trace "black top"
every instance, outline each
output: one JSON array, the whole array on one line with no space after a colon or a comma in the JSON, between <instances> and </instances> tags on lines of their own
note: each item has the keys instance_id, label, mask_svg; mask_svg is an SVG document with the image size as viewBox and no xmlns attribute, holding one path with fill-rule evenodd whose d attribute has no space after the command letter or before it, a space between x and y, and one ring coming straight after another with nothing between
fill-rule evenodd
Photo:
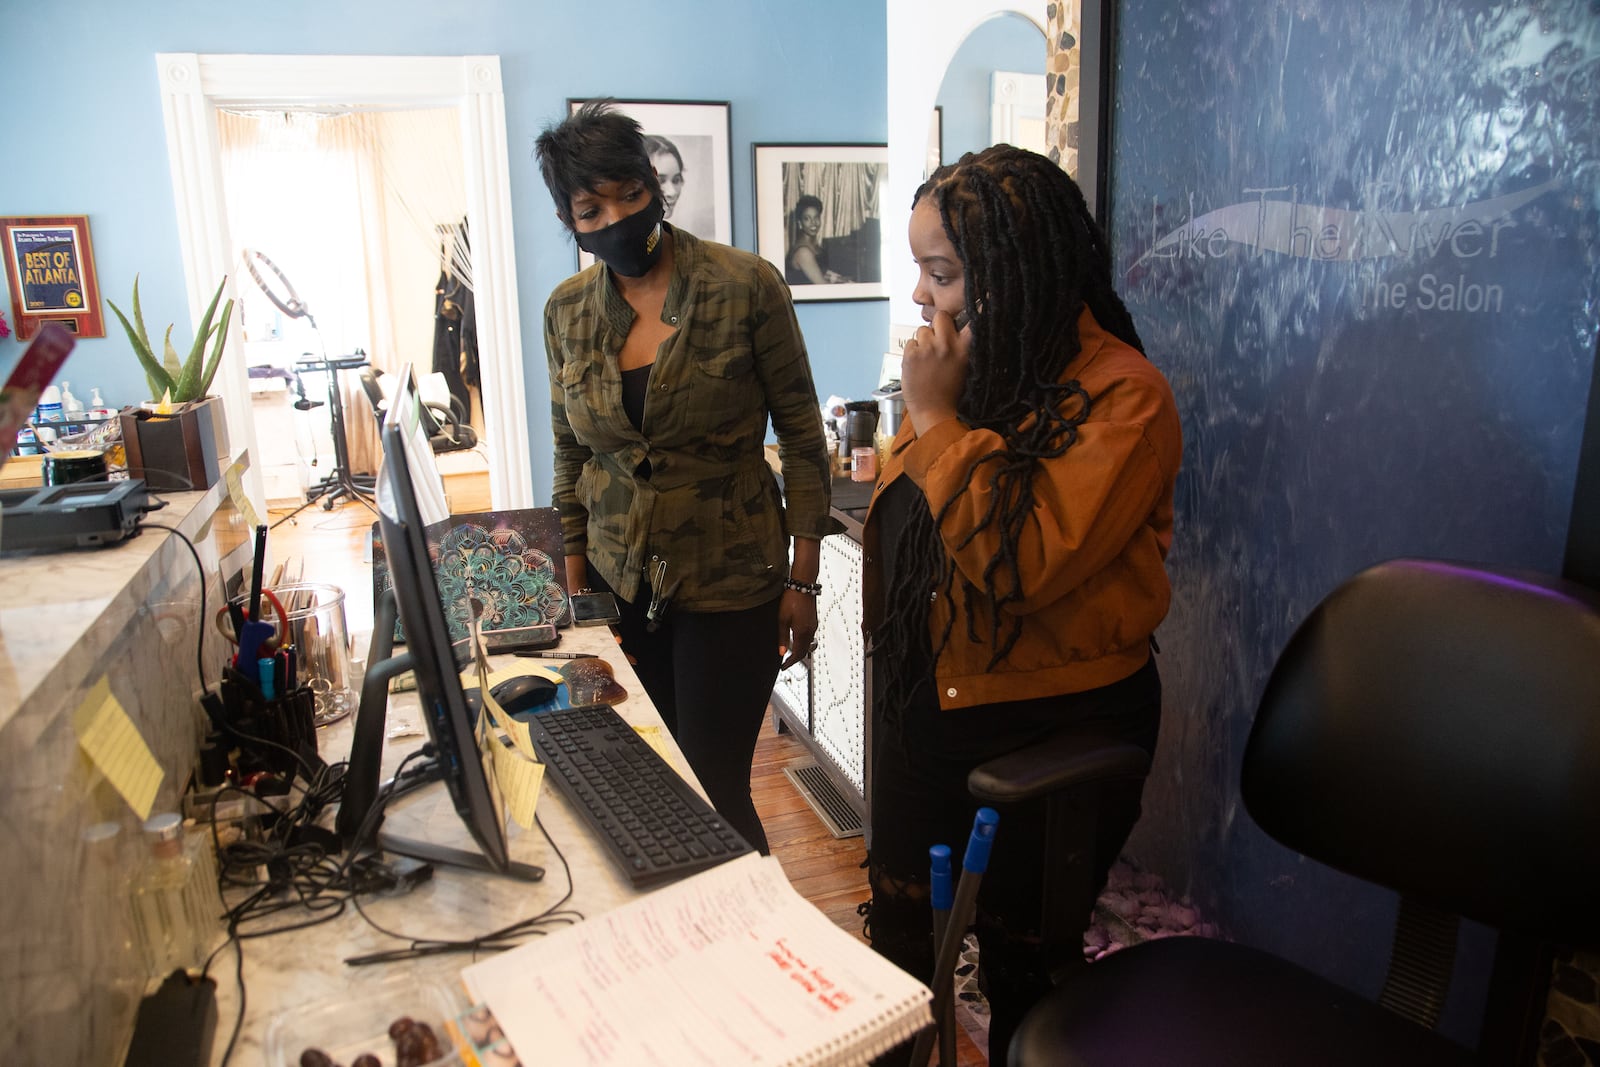
<instances>
[{"instance_id":1,"label":"black top","mask_svg":"<svg viewBox=\"0 0 1600 1067\"><path fill-rule=\"evenodd\" d=\"M898 533L906 528L915 509L928 507L924 494L910 477L895 478L877 500L878 528L886 533L879 540L877 551L880 572L883 576L882 589L892 588L897 576L900 563L899 557Z\"/></svg>"},{"instance_id":2,"label":"black top","mask_svg":"<svg viewBox=\"0 0 1600 1067\"><path fill-rule=\"evenodd\" d=\"M636 430L641 430L649 382L653 363L621 372L622 388L622 403L625 414Z\"/></svg>"}]
</instances>

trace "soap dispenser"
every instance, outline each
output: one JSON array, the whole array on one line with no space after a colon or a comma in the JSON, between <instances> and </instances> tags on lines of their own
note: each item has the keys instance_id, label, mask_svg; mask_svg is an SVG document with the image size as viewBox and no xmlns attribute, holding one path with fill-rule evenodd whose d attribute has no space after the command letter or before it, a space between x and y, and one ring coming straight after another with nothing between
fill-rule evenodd
<instances>
[{"instance_id":1,"label":"soap dispenser","mask_svg":"<svg viewBox=\"0 0 1600 1067\"><path fill-rule=\"evenodd\" d=\"M63 380L61 384L61 405L65 424L63 432L70 435L81 432L83 428L82 424L75 421L74 416L81 418L85 412L83 403L70 391L69 381Z\"/></svg>"},{"instance_id":2,"label":"soap dispenser","mask_svg":"<svg viewBox=\"0 0 1600 1067\"><path fill-rule=\"evenodd\" d=\"M104 404L99 387L92 387L91 392L90 409L85 413L87 417L99 419L108 419L116 413Z\"/></svg>"}]
</instances>

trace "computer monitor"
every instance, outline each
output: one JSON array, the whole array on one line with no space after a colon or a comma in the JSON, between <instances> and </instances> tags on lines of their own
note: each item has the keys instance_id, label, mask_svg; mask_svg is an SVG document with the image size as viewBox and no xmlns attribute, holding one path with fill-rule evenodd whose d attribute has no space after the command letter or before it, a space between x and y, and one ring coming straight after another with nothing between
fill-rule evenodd
<instances>
[{"instance_id":1,"label":"computer monitor","mask_svg":"<svg viewBox=\"0 0 1600 1067\"><path fill-rule=\"evenodd\" d=\"M413 672L421 708L434 749L433 760L459 814L480 849L479 853L379 833L378 844L387 851L438 862L480 867L530 880L542 877L542 869L509 860L502 803L485 767L476 740L476 714L462 685L427 541L428 529L449 517L444 491L422 420L422 402L410 365L401 369L381 431L383 462L377 482L379 525L393 584L376 605L374 631L337 826L347 848L365 844L358 839L377 800L379 770L390 679L408 670ZM392 645L396 610L407 635L407 651L394 656Z\"/></svg>"}]
</instances>

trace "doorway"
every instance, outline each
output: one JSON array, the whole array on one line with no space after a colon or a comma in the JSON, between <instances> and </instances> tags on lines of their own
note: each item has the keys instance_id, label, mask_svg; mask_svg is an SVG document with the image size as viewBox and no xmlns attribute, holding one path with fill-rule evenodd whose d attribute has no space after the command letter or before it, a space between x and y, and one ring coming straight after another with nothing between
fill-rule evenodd
<instances>
[{"instance_id":1,"label":"doorway","mask_svg":"<svg viewBox=\"0 0 1600 1067\"><path fill-rule=\"evenodd\" d=\"M474 448L484 429L478 402L479 374L459 122L454 109L245 111L229 108L217 112L227 216L238 285L238 307L262 473L268 508L295 507L310 496L329 509L340 496L363 498L380 461L376 420L362 385L367 368L383 377L414 366L430 399L455 416L439 443L454 472L475 471L488 488L484 449L466 458L453 453Z\"/></svg>"},{"instance_id":2,"label":"doorway","mask_svg":"<svg viewBox=\"0 0 1600 1067\"><path fill-rule=\"evenodd\" d=\"M532 484L528 438L522 412L525 404L503 97L498 57L265 56L170 53L157 56L187 287L192 311L203 308L218 279L237 270L228 223L218 130L217 109L451 108L459 118L477 323L483 426L492 506L497 509L531 507ZM217 379L230 423L253 458L243 485L257 511L264 514L266 502L242 345L236 337Z\"/></svg>"}]
</instances>

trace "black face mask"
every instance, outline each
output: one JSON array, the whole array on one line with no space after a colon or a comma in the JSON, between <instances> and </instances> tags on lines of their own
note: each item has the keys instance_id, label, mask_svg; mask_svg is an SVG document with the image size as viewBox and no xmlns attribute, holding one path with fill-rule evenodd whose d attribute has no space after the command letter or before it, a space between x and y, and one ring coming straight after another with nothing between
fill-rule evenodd
<instances>
[{"instance_id":1,"label":"black face mask","mask_svg":"<svg viewBox=\"0 0 1600 1067\"><path fill-rule=\"evenodd\" d=\"M664 235L659 226L665 214L661 199L655 198L649 206L606 227L594 231L573 233L579 247L597 257L618 274L629 277L640 277L647 273L659 260L664 247Z\"/></svg>"}]
</instances>

